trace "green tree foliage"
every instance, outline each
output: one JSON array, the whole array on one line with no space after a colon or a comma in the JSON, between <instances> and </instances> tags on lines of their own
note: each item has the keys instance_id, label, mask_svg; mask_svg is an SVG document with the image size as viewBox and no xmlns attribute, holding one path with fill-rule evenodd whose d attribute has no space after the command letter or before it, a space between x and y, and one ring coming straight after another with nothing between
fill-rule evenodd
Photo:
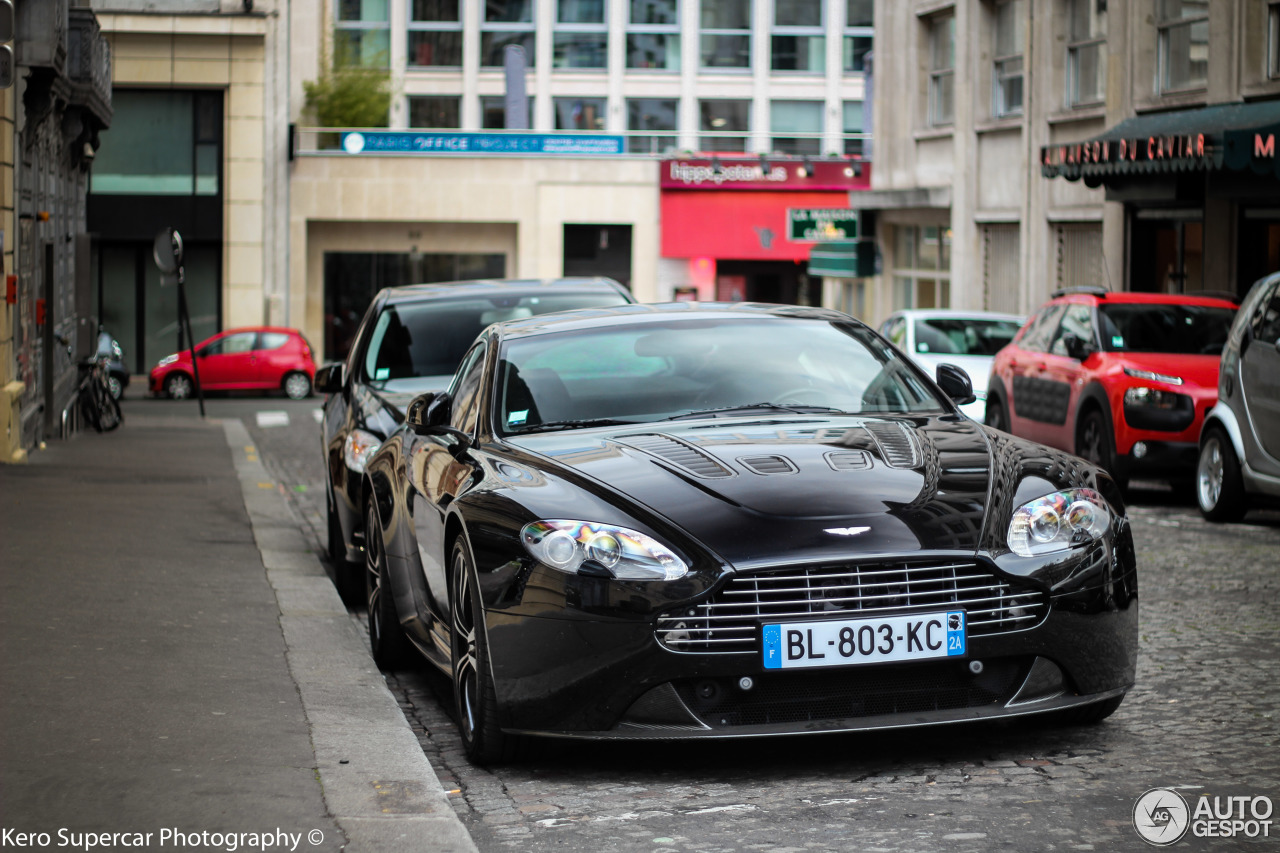
<instances>
[{"instance_id":1,"label":"green tree foliage","mask_svg":"<svg viewBox=\"0 0 1280 853\"><path fill-rule=\"evenodd\" d=\"M322 59L323 71L317 80L303 82L307 108L313 112L318 126L326 127L371 128L388 126L391 97L389 75L385 68L363 66L355 62L345 61L341 57L331 65Z\"/></svg>"}]
</instances>

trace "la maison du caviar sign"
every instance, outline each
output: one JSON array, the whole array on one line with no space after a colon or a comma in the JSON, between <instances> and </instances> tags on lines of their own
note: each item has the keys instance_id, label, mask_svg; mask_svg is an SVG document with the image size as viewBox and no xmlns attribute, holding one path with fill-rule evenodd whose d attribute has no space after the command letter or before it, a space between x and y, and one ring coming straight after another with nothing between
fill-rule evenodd
<instances>
[{"instance_id":1,"label":"la maison du caviar sign","mask_svg":"<svg viewBox=\"0 0 1280 853\"><path fill-rule=\"evenodd\" d=\"M1041 164L1044 171L1053 173L1093 166L1102 167L1135 163L1181 162L1190 165L1203 163L1214 154L1212 143L1204 133L1179 135L1155 136L1134 139L1094 140L1077 143L1045 146L1041 150Z\"/></svg>"},{"instance_id":2,"label":"la maison du caviar sign","mask_svg":"<svg viewBox=\"0 0 1280 853\"><path fill-rule=\"evenodd\" d=\"M788 239L793 242L825 242L857 239L859 230L859 211L855 209L835 209L787 208Z\"/></svg>"}]
</instances>

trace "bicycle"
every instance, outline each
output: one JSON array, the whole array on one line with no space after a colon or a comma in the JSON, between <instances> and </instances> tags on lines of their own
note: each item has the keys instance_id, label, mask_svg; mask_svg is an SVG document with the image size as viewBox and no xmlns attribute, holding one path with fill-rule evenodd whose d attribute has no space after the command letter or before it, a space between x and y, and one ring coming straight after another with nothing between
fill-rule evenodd
<instances>
[{"instance_id":1,"label":"bicycle","mask_svg":"<svg viewBox=\"0 0 1280 853\"><path fill-rule=\"evenodd\" d=\"M106 360L101 358L93 358L80 363L80 380L77 396L77 401L84 419L99 432L111 431L119 427L123 420L123 415L118 402L110 392Z\"/></svg>"}]
</instances>

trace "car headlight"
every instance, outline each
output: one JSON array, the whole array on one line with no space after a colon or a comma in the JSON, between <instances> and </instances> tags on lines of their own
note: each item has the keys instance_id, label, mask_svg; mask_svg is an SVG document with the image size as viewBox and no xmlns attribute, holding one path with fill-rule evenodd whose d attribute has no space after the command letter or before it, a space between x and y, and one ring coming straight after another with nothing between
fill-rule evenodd
<instances>
[{"instance_id":1,"label":"car headlight","mask_svg":"<svg viewBox=\"0 0 1280 853\"><path fill-rule=\"evenodd\" d=\"M651 580L676 580L688 574L688 566L668 548L645 534L619 526L571 520L543 520L529 523L521 530L521 540L528 552L537 560L555 569L568 573L576 573L585 561L591 560L608 570L615 577L622 579Z\"/></svg>"},{"instance_id":2,"label":"car headlight","mask_svg":"<svg viewBox=\"0 0 1280 853\"><path fill-rule=\"evenodd\" d=\"M165 366L172 363L176 362L180 357L176 354L171 354L163 358L158 362L158 366Z\"/></svg>"},{"instance_id":3,"label":"car headlight","mask_svg":"<svg viewBox=\"0 0 1280 853\"><path fill-rule=\"evenodd\" d=\"M380 446L382 442L380 438L364 430L354 429L347 437L344 443L344 461L348 469L357 473L363 473L368 459Z\"/></svg>"},{"instance_id":4,"label":"car headlight","mask_svg":"<svg viewBox=\"0 0 1280 853\"><path fill-rule=\"evenodd\" d=\"M1034 556L1063 550L1101 538L1111 524L1111 513L1104 498L1093 489L1081 488L1052 493L1021 506L1014 513L1008 529L1007 540L1009 548L1020 556Z\"/></svg>"},{"instance_id":5,"label":"car headlight","mask_svg":"<svg viewBox=\"0 0 1280 853\"><path fill-rule=\"evenodd\" d=\"M1148 387L1134 387L1126 390L1123 400L1126 408L1142 408L1177 409L1184 395Z\"/></svg>"}]
</instances>

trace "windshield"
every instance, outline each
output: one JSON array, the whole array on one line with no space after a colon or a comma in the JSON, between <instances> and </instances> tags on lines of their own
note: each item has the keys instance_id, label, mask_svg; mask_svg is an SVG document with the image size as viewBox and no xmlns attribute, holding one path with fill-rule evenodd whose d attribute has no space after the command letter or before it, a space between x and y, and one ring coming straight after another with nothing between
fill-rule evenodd
<instances>
[{"instance_id":1,"label":"windshield","mask_svg":"<svg viewBox=\"0 0 1280 853\"><path fill-rule=\"evenodd\" d=\"M917 320L914 327L916 353L982 356L993 356L1014 338L1021 325L1015 321L966 318L930 318Z\"/></svg>"},{"instance_id":2,"label":"windshield","mask_svg":"<svg viewBox=\"0 0 1280 853\"><path fill-rule=\"evenodd\" d=\"M547 294L470 299L441 299L388 305L377 318L362 363L362 379L387 391L411 391L420 388L422 377L449 377L480 332L492 323L579 308L607 307L625 304L625 297L615 292Z\"/></svg>"},{"instance_id":3,"label":"windshield","mask_svg":"<svg viewBox=\"0 0 1280 853\"><path fill-rule=\"evenodd\" d=\"M946 406L893 349L860 325L816 320L764 317L703 319L618 326L513 339L505 342L500 357L495 416L500 435L607 422L639 423L687 417L788 412L896 413L937 412Z\"/></svg>"},{"instance_id":4,"label":"windshield","mask_svg":"<svg viewBox=\"0 0 1280 853\"><path fill-rule=\"evenodd\" d=\"M1105 350L1116 351L1183 354L1220 355L1236 313L1235 309L1222 307L1178 304L1124 303L1104 303L1099 306L1101 341Z\"/></svg>"}]
</instances>

